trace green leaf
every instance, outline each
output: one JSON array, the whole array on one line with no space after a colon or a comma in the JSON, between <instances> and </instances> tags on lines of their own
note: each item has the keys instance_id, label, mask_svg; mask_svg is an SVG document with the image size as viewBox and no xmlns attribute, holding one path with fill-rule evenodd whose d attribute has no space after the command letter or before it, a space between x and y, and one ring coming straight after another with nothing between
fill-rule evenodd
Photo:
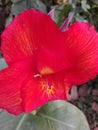
<instances>
[{"instance_id":1,"label":"green leaf","mask_svg":"<svg viewBox=\"0 0 98 130\"><path fill-rule=\"evenodd\" d=\"M34 115L31 113L27 115L26 114L16 117L5 112L5 111L0 114L0 130L90 130L87 122L85 117L81 111L77 108L71 104L64 101L57 100L59 101L54 101L49 103L40 109L38 110L36 115Z\"/></svg>"},{"instance_id":2,"label":"green leaf","mask_svg":"<svg viewBox=\"0 0 98 130\"><path fill-rule=\"evenodd\" d=\"M87 22L89 22L82 17L82 16L77 13L75 17L76 21Z\"/></svg>"},{"instance_id":3,"label":"green leaf","mask_svg":"<svg viewBox=\"0 0 98 130\"><path fill-rule=\"evenodd\" d=\"M43 3L39 0L17 0L19 1L15 0L12 0L13 4L11 10L11 14L16 16L21 12L27 9L34 8L38 10L40 10L44 12L48 12L46 10L46 6L43 4L45 3Z\"/></svg>"},{"instance_id":4,"label":"green leaf","mask_svg":"<svg viewBox=\"0 0 98 130\"><path fill-rule=\"evenodd\" d=\"M11 8L11 14L17 16L18 14L26 9L27 9L25 0L21 1L20 1L13 4Z\"/></svg>"},{"instance_id":5,"label":"green leaf","mask_svg":"<svg viewBox=\"0 0 98 130\"><path fill-rule=\"evenodd\" d=\"M5 62L4 58L0 58L0 70L6 68L7 66L6 62Z\"/></svg>"},{"instance_id":6,"label":"green leaf","mask_svg":"<svg viewBox=\"0 0 98 130\"><path fill-rule=\"evenodd\" d=\"M17 117L9 114L6 112L4 111L0 113L0 130L16 130L17 126L20 122L23 116L23 115Z\"/></svg>"},{"instance_id":7,"label":"green leaf","mask_svg":"<svg viewBox=\"0 0 98 130\"><path fill-rule=\"evenodd\" d=\"M13 3L11 7L11 12L9 16L10 17L7 17L5 25L7 26L13 19L13 15L16 16L21 12L22 12L27 9L34 8L38 10L40 10L46 13L47 11L45 4L43 3L39 0L11 0Z\"/></svg>"},{"instance_id":8,"label":"green leaf","mask_svg":"<svg viewBox=\"0 0 98 130\"><path fill-rule=\"evenodd\" d=\"M81 2L82 8L85 12L89 11L87 10L90 9L90 5L88 5L86 0L82 0Z\"/></svg>"},{"instance_id":9,"label":"green leaf","mask_svg":"<svg viewBox=\"0 0 98 130\"><path fill-rule=\"evenodd\" d=\"M46 5L39 0L30 0L30 2L28 4L29 8L34 8L38 10L40 10L46 13L47 12Z\"/></svg>"},{"instance_id":10,"label":"green leaf","mask_svg":"<svg viewBox=\"0 0 98 130\"><path fill-rule=\"evenodd\" d=\"M41 109L40 109L38 114L36 114L40 116L44 119L46 119L47 124L47 128L48 126L51 127L47 130L89 130L89 127L85 117L81 111L77 108L71 104L64 101L57 100L59 101L54 101L48 104ZM40 130L42 130L41 128Z\"/></svg>"},{"instance_id":11,"label":"green leaf","mask_svg":"<svg viewBox=\"0 0 98 130\"><path fill-rule=\"evenodd\" d=\"M6 18L5 25L6 27L13 19L12 15L10 13L9 17Z\"/></svg>"},{"instance_id":12,"label":"green leaf","mask_svg":"<svg viewBox=\"0 0 98 130\"><path fill-rule=\"evenodd\" d=\"M56 6L55 17L55 21L60 27L63 22L67 17L72 8L70 4L62 4L64 5L60 5Z\"/></svg>"}]
</instances>

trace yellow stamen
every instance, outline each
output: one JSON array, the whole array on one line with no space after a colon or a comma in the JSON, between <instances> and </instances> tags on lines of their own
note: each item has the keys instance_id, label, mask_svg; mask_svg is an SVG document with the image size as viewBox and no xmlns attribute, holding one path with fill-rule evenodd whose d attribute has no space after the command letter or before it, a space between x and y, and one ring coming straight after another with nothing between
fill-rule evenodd
<instances>
[{"instance_id":1,"label":"yellow stamen","mask_svg":"<svg viewBox=\"0 0 98 130\"><path fill-rule=\"evenodd\" d=\"M50 85L47 84L47 81L43 80L41 81L42 91L44 91L44 95L45 93L49 96L47 97L51 97L54 93L54 89L55 91L54 87L55 88L53 83Z\"/></svg>"},{"instance_id":2,"label":"yellow stamen","mask_svg":"<svg viewBox=\"0 0 98 130\"><path fill-rule=\"evenodd\" d=\"M42 67L41 74L45 75L43 74L52 74L53 72L53 70L52 69L48 67L44 67L43 69Z\"/></svg>"}]
</instances>

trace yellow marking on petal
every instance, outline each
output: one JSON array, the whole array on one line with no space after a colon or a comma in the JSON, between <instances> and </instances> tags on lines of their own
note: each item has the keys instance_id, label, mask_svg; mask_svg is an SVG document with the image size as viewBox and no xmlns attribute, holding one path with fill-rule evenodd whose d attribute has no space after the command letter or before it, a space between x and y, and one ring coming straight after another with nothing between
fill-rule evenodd
<instances>
[{"instance_id":1,"label":"yellow marking on petal","mask_svg":"<svg viewBox=\"0 0 98 130\"><path fill-rule=\"evenodd\" d=\"M42 90L44 91L44 95L46 93L48 97L51 97L54 93L55 89L55 85L53 83L50 85L47 84L47 81L43 80L41 82Z\"/></svg>"},{"instance_id":2,"label":"yellow marking on petal","mask_svg":"<svg viewBox=\"0 0 98 130\"><path fill-rule=\"evenodd\" d=\"M47 67L45 67L41 69L41 74L52 74L54 72L51 68Z\"/></svg>"}]
</instances>

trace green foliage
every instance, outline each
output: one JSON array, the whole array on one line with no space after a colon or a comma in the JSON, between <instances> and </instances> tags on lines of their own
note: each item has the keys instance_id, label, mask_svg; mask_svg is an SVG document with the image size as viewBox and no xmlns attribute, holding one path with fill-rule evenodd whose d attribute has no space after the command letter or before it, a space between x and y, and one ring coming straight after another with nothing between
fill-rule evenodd
<instances>
[{"instance_id":1,"label":"green foliage","mask_svg":"<svg viewBox=\"0 0 98 130\"><path fill-rule=\"evenodd\" d=\"M98 14L95 12L98 12L98 1L96 0L70 0L70 5L71 3L74 13L75 11L75 17L74 15L75 20L83 21L87 21L92 24L95 25L96 29L98 29L98 23L97 25L98 21Z\"/></svg>"},{"instance_id":2,"label":"green foliage","mask_svg":"<svg viewBox=\"0 0 98 130\"><path fill-rule=\"evenodd\" d=\"M54 7L56 8L55 15L55 19L54 19L56 23L60 26L63 22L65 19L66 17L67 19L68 14L71 10L72 8L70 4L64 4L62 5L58 5Z\"/></svg>"},{"instance_id":3,"label":"green foliage","mask_svg":"<svg viewBox=\"0 0 98 130\"><path fill-rule=\"evenodd\" d=\"M89 8L90 10L90 5L86 3L88 2L85 0L81 0L81 5L82 9L86 12L88 11Z\"/></svg>"},{"instance_id":4,"label":"green foliage","mask_svg":"<svg viewBox=\"0 0 98 130\"><path fill-rule=\"evenodd\" d=\"M47 105L38 110L38 111L35 116L31 113L32 114L23 115L16 117L9 114L4 111L0 114L0 130L90 130L87 123L86 119L82 112L77 108L71 104L64 101L54 101L47 104Z\"/></svg>"},{"instance_id":5,"label":"green foliage","mask_svg":"<svg viewBox=\"0 0 98 130\"><path fill-rule=\"evenodd\" d=\"M55 20L59 26L60 26L67 16L68 16L69 12L74 12L74 17L73 22L74 20L83 21L87 21L92 24L94 24L97 29L98 29L98 14L95 12L98 12L98 1L96 0L69 0L69 2L65 2L64 4L63 0L60 0L63 2L61 2L62 4L60 5L53 1L60 1L58 0L7 0L5 1L10 1L12 2L11 11L8 18L6 20L6 25L10 23L10 22L13 18L13 16L17 16L18 14L26 9L34 8L38 10L41 10L46 13L48 11L49 13L50 9L51 9L55 7L56 8L55 15ZM1 3L2 1L2 0L0 1Z\"/></svg>"},{"instance_id":6,"label":"green foliage","mask_svg":"<svg viewBox=\"0 0 98 130\"><path fill-rule=\"evenodd\" d=\"M11 10L11 14L16 16L17 15L21 12L27 9L34 8L38 10L40 10L44 12L46 12L46 7L41 1L37 0L22 0L24 1L18 0L19 1L15 0L12 0L13 4Z\"/></svg>"},{"instance_id":7,"label":"green foliage","mask_svg":"<svg viewBox=\"0 0 98 130\"><path fill-rule=\"evenodd\" d=\"M5 58L0 58L0 70L7 67L7 65L4 59Z\"/></svg>"},{"instance_id":8,"label":"green foliage","mask_svg":"<svg viewBox=\"0 0 98 130\"><path fill-rule=\"evenodd\" d=\"M39 0L11 0L13 4L12 4L11 8L11 12L9 16L6 20L6 25L8 25L11 21L13 18L13 16L16 16L21 12L27 9L34 8L38 10L40 10L46 13L47 11L45 4L43 3Z\"/></svg>"}]
</instances>

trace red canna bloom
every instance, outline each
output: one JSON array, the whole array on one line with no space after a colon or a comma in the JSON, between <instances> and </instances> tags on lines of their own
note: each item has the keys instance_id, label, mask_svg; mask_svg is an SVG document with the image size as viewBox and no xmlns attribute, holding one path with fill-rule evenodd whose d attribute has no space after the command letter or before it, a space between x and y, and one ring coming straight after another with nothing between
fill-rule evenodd
<instances>
[{"instance_id":1,"label":"red canna bloom","mask_svg":"<svg viewBox=\"0 0 98 130\"><path fill-rule=\"evenodd\" d=\"M97 69L98 63L97 48L98 35L92 26L86 23L77 22L72 25L68 28L66 32L62 32L54 22L49 16L41 12L37 12L32 9L22 13L17 17L11 23L5 30L2 35L2 44L1 48L5 59L8 65L8 67L0 71L0 107L5 109L9 112L17 115L23 112L27 113L43 105L49 101L59 99L67 99L68 92L72 84L78 85L86 82L90 79L94 78L98 72Z\"/></svg>"},{"instance_id":2,"label":"red canna bloom","mask_svg":"<svg viewBox=\"0 0 98 130\"><path fill-rule=\"evenodd\" d=\"M2 44L1 49L3 53L5 59L9 67L5 69L0 71L0 107L6 109L11 113L18 115L19 114L23 112L27 112L27 113L41 106L47 102L52 100L59 99L67 99L68 92L70 88L70 84L68 84L62 73L56 71L59 71L66 66L67 62L66 53L64 47L64 38L61 31L52 19L47 15L41 12L38 12L32 9L28 11L27 10L22 13L17 17L14 20L5 30L2 35ZM65 58L65 61L62 62L62 58ZM60 47L60 43L62 47L61 49ZM57 72L57 74L54 73Z\"/></svg>"}]
</instances>

